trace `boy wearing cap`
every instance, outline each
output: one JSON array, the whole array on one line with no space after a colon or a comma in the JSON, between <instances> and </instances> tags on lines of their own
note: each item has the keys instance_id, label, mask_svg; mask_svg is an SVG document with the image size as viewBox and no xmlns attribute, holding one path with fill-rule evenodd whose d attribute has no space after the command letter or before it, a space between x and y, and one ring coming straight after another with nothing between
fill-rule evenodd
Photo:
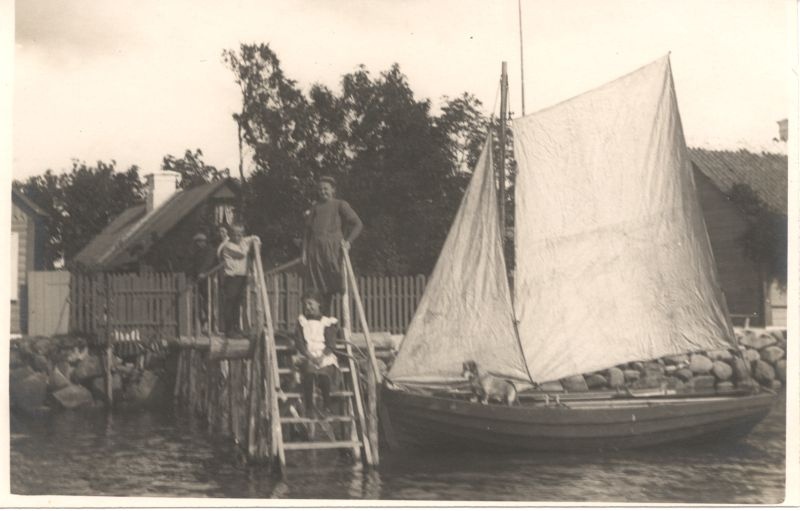
<instances>
[{"instance_id":1,"label":"boy wearing cap","mask_svg":"<svg viewBox=\"0 0 800 511\"><path fill-rule=\"evenodd\" d=\"M342 249L349 250L352 243L359 235L364 227L360 218L346 201L335 198L336 182L332 177L324 176L318 180L317 190L319 199L306 213L306 226L304 237L302 258L305 269L306 283L319 290L322 295L322 305L328 312L334 294L342 292L342 271L341 267Z\"/></svg>"},{"instance_id":2,"label":"boy wearing cap","mask_svg":"<svg viewBox=\"0 0 800 511\"><path fill-rule=\"evenodd\" d=\"M297 350L303 358L299 365L302 376L304 403L307 416L312 417L315 413L323 417L331 415L331 392L338 387L339 373L337 356L334 352L339 330L336 318L328 317L321 314L320 309L321 295L316 291L310 291L304 295L302 303L304 313L299 316L295 340ZM319 386L323 403L323 410L319 412L314 405L314 387Z\"/></svg>"}]
</instances>

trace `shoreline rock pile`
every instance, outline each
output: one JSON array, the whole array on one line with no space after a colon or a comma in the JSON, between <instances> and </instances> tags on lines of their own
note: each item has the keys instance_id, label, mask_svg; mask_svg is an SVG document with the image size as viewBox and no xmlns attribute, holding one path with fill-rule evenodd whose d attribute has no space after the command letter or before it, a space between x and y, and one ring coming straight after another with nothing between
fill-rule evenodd
<instances>
[{"instance_id":1,"label":"shoreline rock pile","mask_svg":"<svg viewBox=\"0 0 800 511\"><path fill-rule=\"evenodd\" d=\"M91 351L85 339L73 336L29 337L12 340L10 354L9 394L12 408L33 415L45 414L57 410L68 410L104 406L106 399L105 370L101 357ZM136 364L114 357L112 368L112 387L114 400L129 404L144 405L153 403L164 389L163 372L152 368L137 368Z\"/></svg>"},{"instance_id":2,"label":"shoreline rock pile","mask_svg":"<svg viewBox=\"0 0 800 511\"><path fill-rule=\"evenodd\" d=\"M584 392L596 390L615 390L619 389L642 390L670 390L680 393L723 393L741 390L754 390L760 386L775 391L780 390L786 383L786 339L784 330L736 329L737 348L697 352L663 357L655 360L633 362L590 373L576 375L556 381L543 383L540 389L549 392Z\"/></svg>"}]
</instances>

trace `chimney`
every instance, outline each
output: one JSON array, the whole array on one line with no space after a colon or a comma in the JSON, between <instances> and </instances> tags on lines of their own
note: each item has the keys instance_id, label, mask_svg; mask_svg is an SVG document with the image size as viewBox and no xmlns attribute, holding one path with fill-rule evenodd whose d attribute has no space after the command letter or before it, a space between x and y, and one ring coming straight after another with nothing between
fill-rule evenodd
<instances>
[{"instance_id":1,"label":"chimney","mask_svg":"<svg viewBox=\"0 0 800 511\"><path fill-rule=\"evenodd\" d=\"M181 177L179 173L171 171L159 171L146 175L148 195L147 196L147 214L159 207L171 197L177 190L179 181Z\"/></svg>"},{"instance_id":2,"label":"chimney","mask_svg":"<svg viewBox=\"0 0 800 511\"><path fill-rule=\"evenodd\" d=\"M784 119L777 122L779 126L779 140L785 143L788 139L788 119Z\"/></svg>"}]
</instances>

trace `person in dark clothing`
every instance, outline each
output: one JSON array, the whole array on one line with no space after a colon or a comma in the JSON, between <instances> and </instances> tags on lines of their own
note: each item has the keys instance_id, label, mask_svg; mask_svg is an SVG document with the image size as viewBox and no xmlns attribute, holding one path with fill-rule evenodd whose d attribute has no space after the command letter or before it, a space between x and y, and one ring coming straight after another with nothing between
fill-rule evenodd
<instances>
[{"instance_id":1,"label":"person in dark clothing","mask_svg":"<svg viewBox=\"0 0 800 511\"><path fill-rule=\"evenodd\" d=\"M329 312L333 295L342 292L342 250L349 250L352 243L360 234L363 228L361 219L346 201L335 198L336 182L332 177L321 177L318 183L318 192L319 200L306 213L306 226L303 241L302 259L305 270L306 282L322 294L323 312Z\"/></svg>"},{"instance_id":2,"label":"person in dark clothing","mask_svg":"<svg viewBox=\"0 0 800 511\"><path fill-rule=\"evenodd\" d=\"M217 261L216 251L209 245L207 237L204 233L197 233L193 238L193 249L187 270L187 277L197 285L198 297L198 317L200 321L202 331L207 331L208 311L208 286L205 279L206 273L216 265Z\"/></svg>"},{"instance_id":3,"label":"person in dark clothing","mask_svg":"<svg viewBox=\"0 0 800 511\"><path fill-rule=\"evenodd\" d=\"M256 237L243 237L243 227L239 225L234 225L229 228L230 238L222 242L217 250L217 254L223 264L223 301L222 306L223 326L227 337L237 337L243 335L240 323L240 309L244 299L247 283L247 269L248 257L252 242Z\"/></svg>"},{"instance_id":4,"label":"person in dark clothing","mask_svg":"<svg viewBox=\"0 0 800 511\"><path fill-rule=\"evenodd\" d=\"M303 313L298 318L298 325L295 339L296 347L302 358L299 364L302 380L304 403L307 416L311 417L316 415L324 418L333 414L332 409L331 392L338 388L339 380L338 360L334 351L339 330L337 319L320 314L320 294L316 291L312 291L305 294L303 298ZM323 404L322 410L317 409L314 403L314 388L319 386Z\"/></svg>"}]
</instances>

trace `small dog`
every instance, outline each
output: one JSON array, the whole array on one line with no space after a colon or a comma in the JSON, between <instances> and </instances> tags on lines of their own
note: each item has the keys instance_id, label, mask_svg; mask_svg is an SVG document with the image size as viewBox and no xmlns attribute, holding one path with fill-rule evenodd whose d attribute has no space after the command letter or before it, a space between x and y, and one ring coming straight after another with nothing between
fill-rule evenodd
<instances>
[{"instance_id":1,"label":"small dog","mask_svg":"<svg viewBox=\"0 0 800 511\"><path fill-rule=\"evenodd\" d=\"M519 403L516 388L512 382L495 377L489 374L480 374L476 362L472 361L465 361L462 366L462 376L470 382L472 389L476 396L480 399L482 404L488 404L489 400L491 399L503 402L510 406Z\"/></svg>"}]
</instances>

